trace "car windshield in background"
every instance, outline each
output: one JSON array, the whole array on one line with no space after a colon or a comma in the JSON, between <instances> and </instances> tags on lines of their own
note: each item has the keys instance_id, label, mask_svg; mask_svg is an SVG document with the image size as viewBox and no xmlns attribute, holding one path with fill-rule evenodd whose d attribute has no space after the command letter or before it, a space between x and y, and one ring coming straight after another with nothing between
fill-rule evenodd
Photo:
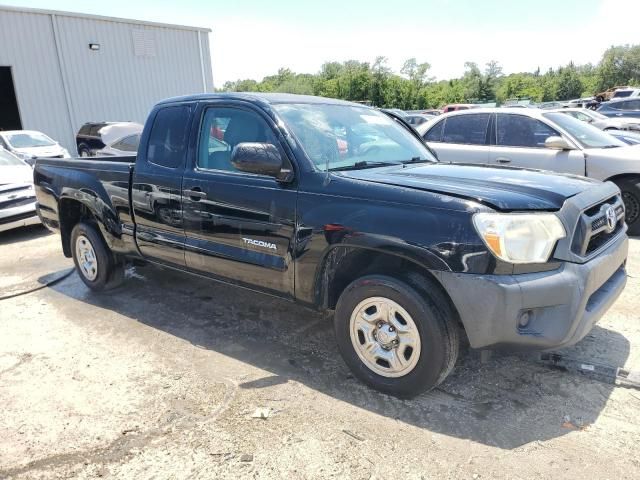
<instances>
[{"instance_id":1,"label":"car windshield in background","mask_svg":"<svg viewBox=\"0 0 640 480\"><path fill-rule=\"evenodd\" d=\"M40 133L30 133L23 132L19 133L6 135L6 139L13 148L22 148L43 147L56 145L54 141L45 135Z\"/></svg>"},{"instance_id":2,"label":"car windshield in background","mask_svg":"<svg viewBox=\"0 0 640 480\"><path fill-rule=\"evenodd\" d=\"M0 167L21 166L26 165L22 161L13 155L0 148Z\"/></svg>"},{"instance_id":3,"label":"car windshield in background","mask_svg":"<svg viewBox=\"0 0 640 480\"><path fill-rule=\"evenodd\" d=\"M588 110L587 114L593 118L595 118L599 120L607 120L610 118L598 112L592 110Z\"/></svg>"},{"instance_id":4,"label":"car windshield in background","mask_svg":"<svg viewBox=\"0 0 640 480\"><path fill-rule=\"evenodd\" d=\"M436 161L423 144L403 127L383 113L370 108L346 105L316 104L277 104L273 106L284 119L308 156L320 171L337 170L356 168L364 168L420 161Z\"/></svg>"},{"instance_id":5,"label":"car windshield in background","mask_svg":"<svg viewBox=\"0 0 640 480\"><path fill-rule=\"evenodd\" d=\"M614 147L625 146L625 143L617 139L611 135L585 122L578 120L574 117L557 112L551 113L544 113L543 116L557 124L575 138L583 148L610 148Z\"/></svg>"}]
</instances>

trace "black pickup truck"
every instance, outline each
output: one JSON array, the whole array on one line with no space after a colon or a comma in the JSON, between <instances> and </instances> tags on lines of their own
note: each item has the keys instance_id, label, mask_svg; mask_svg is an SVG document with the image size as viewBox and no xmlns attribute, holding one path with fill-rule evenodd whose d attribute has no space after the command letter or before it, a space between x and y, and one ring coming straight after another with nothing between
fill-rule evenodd
<instances>
[{"instance_id":1,"label":"black pickup truck","mask_svg":"<svg viewBox=\"0 0 640 480\"><path fill-rule=\"evenodd\" d=\"M104 290L121 282L126 261L146 261L290 299L323 310L334 311L335 334L343 359L360 379L378 389L399 396L412 396L441 382L455 365L460 335L466 335L471 347L553 349L573 344L583 338L623 291L628 243L622 198L615 184L530 170L439 163L412 128L378 110L352 103L314 97L279 94L206 94L165 100L154 107L145 125L137 158L37 160L34 173L39 215L45 225L61 233L64 255L73 257L80 277L93 290Z\"/></svg>"}]
</instances>

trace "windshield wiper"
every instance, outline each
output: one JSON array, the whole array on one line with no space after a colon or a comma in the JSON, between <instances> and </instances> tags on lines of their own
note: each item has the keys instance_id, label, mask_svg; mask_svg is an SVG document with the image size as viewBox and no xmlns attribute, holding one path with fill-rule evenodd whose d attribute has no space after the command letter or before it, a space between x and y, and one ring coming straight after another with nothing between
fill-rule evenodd
<instances>
[{"instance_id":1,"label":"windshield wiper","mask_svg":"<svg viewBox=\"0 0 640 480\"><path fill-rule=\"evenodd\" d=\"M430 160L425 158L417 157L413 157L413 158L400 162L404 165L408 164L417 163L432 162L435 160Z\"/></svg>"},{"instance_id":2,"label":"windshield wiper","mask_svg":"<svg viewBox=\"0 0 640 480\"><path fill-rule=\"evenodd\" d=\"M379 167L384 166L399 165L403 162L392 162L370 161L358 161L351 165L330 168L329 171L338 171L355 170L362 169Z\"/></svg>"}]
</instances>

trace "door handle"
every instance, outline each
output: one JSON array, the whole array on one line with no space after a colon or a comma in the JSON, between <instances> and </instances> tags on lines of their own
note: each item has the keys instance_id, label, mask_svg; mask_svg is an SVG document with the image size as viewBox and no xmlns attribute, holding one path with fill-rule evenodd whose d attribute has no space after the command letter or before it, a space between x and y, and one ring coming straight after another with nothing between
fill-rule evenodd
<instances>
[{"instance_id":1,"label":"door handle","mask_svg":"<svg viewBox=\"0 0 640 480\"><path fill-rule=\"evenodd\" d=\"M507 164L511 163L511 159L504 157L500 157L496 158L496 161L501 164Z\"/></svg>"},{"instance_id":2,"label":"door handle","mask_svg":"<svg viewBox=\"0 0 640 480\"><path fill-rule=\"evenodd\" d=\"M207 194L204 192L198 187L194 187L193 189L184 190L183 194L188 197L192 200L194 201L198 201L207 197Z\"/></svg>"}]
</instances>

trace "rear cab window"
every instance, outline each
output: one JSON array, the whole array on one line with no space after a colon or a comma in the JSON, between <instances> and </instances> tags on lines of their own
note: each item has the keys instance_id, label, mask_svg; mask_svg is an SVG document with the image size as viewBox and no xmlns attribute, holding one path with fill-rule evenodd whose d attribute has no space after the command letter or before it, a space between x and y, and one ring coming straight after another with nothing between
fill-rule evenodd
<instances>
[{"instance_id":1,"label":"rear cab window","mask_svg":"<svg viewBox=\"0 0 640 480\"><path fill-rule=\"evenodd\" d=\"M147 149L147 161L153 164L169 168L178 168L184 164L188 143L190 112L190 107L187 105L175 105L161 108L156 114L152 128L149 137Z\"/></svg>"}]
</instances>

